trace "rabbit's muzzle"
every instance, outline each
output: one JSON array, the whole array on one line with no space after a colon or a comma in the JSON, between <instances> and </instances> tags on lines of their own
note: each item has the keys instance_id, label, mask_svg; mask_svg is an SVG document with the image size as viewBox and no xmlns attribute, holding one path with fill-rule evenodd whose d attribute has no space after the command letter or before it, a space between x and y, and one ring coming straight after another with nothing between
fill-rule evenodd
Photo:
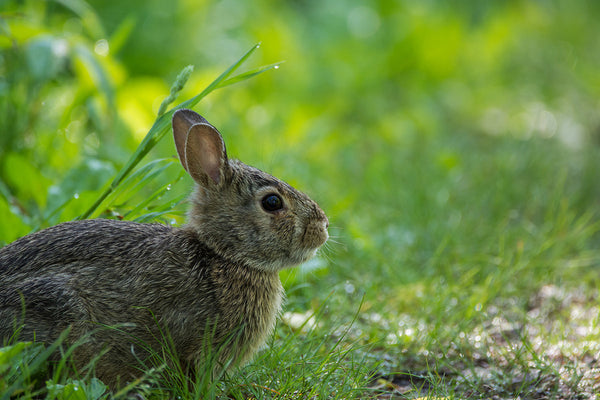
<instances>
[{"instance_id":1,"label":"rabbit's muzzle","mask_svg":"<svg viewBox=\"0 0 600 400\"><path fill-rule=\"evenodd\" d=\"M327 218L323 212L319 209L319 218L311 221L307 225L303 236L302 243L305 248L315 251L320 247L327 241L329 237L328 230L329 222Z\"/></svg>"}]
</instances>

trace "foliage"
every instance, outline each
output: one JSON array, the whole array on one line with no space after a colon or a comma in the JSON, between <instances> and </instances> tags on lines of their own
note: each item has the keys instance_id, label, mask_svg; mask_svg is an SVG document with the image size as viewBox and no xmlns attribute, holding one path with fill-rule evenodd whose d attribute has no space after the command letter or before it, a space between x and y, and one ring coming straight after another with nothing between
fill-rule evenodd
<instances>
[{"instance_id":1,"label":"foliage","mask_svg":"<svg viewBox=\"0 0 600 400\"><path fill-rule=\"evenodd\" d=\"M47 382L48 398L60 400L99 400L108 398L107 387L102 382L95 378L91 378L89 383L76 380L68 379L65 384L57 384L51 381Z\"/></svg>"},{"instance_id":2,"label":"foliage","mask_svg":"<svg viewBox=\"0 0 600 400\"><path fill-rule=\"evenodd\" d=\"M270 172L309 193L330 216L332 239L316 260L281 275L288 294L287 312L267 350L254 362L211 389L212 396L271 398L318 397L346 398L438 396L448 398L586 398L597 390L600 329L597 271L600 264L600 188L597 177L600 166L598 98L600 4L583 0L481 2L314 0L290 2L223 0L190 2L92 0L14 1L0 2L0 243L8 243L34 230L82 216L110 191L91 215L181 224L191 180L180 170L170 138L154 140L148 148L138 147L161 114L162 137L169 110L160 104L170 95L169 84L188 63L196 67L185 83L174 88L171 99L191 99L256 42L264 44L247 62L250 76L275 60L287 61L277 70L222 91L214 91L194 107L224 133L230 154ZM41 389L91 387L93 380L59 378ZM171 388L158 382L148 396L169 397ZM181 391L182 398L203 397Z\"/></svg>"}]
</instances>

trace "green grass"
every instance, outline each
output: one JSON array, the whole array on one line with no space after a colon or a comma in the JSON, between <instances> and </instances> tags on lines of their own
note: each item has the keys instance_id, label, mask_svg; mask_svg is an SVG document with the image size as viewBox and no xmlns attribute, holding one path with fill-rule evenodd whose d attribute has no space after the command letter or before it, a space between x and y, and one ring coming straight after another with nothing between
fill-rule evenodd
<instances>
[{"instance_id":1,"label":"green grass","mask_svg":"<svg viewBox=\"0 0 600 400\"><path fill-rule=\"evenodd\" d=\"M218 3L178 9L157 5L132 10L120 2L104 0L97 10L73 7L82 2L14 2L0 17L0 106L7 118L0 119L0 243L8 243L32 231L86 215L183 224L191 182L177 162L168 127L169 105L264 70L250 67L248 73L218 77L223 64L236 65L241 52L214 49L234 36L245 44L263 40L264 46L242 62L272 66L272 60L287 59L280 69L223 90L205 92L196 109L223 132L230 155L279 176L315 198L330 217L332 238L314 261L280 274L289 299L272 339L251 363L213 382L190 382L176 370L158 365L134 388L149 399L250 398L527 398L586 399L600 392L598 362L600 335L600 201L597 99L598 41L598 6L584 1L512 2L485 5L428 3L414 8L407 1L373 6L379 28L372 36L362 37L372 16L351 1L291 4L259 1L251 10L237 0L238 19L219 17ZM125 398L127 393L111 394L86 371L74 371L68 362L48 381L47 353L37 345L18 345L0 350L0 393L5 396L9 387L19 397L66 398L75 391L87 398ZM168 81L192 58L197 70L181 78L170 93L181 99L160 104L169 94ZM153 29L132 31L130 18L113 18L112 12L122 16L139 14ZM111 44L108 56L93 52L103 37ZM166 15L178 22L167 27L156 15ZM67 54L50 51L64 45ZM153 62L158 48L162 62Z\"/></svg>"}]
</instances>

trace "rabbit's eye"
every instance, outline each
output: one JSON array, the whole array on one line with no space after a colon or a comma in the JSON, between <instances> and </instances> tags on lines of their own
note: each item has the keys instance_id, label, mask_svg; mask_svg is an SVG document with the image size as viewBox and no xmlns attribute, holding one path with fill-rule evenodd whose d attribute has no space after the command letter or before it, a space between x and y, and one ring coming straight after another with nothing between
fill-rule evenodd
<instances>
[{"instance_id":1,"label":"rabbit's eye","mask_svg":"<svg viewBox=\"0 0 600 400\"><path fill-rule=\"evenodd\" d=\"M262 207L267 211L272 212L280 210L283 208L283 201L279 195L273 194L269 194L262 199Z\"/></svg>"}]
</instances>

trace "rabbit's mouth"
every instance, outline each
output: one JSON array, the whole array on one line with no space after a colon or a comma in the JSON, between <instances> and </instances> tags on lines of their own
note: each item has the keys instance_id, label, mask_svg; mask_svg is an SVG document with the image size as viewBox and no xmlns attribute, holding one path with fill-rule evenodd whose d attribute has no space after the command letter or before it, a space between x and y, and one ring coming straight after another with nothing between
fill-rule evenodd
<instances>
[{"instance_id":1,"label":"rabbit's mouth","mask_svg":"<svg viewBox=\"0 0 600 400\"><path fill-rule=\"evenodd\" d=\"M325 243L329 236L326 229L320 229L318 235L315 235L314 232L310 233L305 232L302 236L300 242L300 246L296 247L296 250L289 250L283 255L279 262L271 263L267 269L279 270L296 266L306 262L315 256L321 246Z\"/></svg>"},{"instance_id":2,"label":"rabbit's mouth","mask_svg":"<svg viewBox=\"0 0 600 400\"><path fill-rule=\"evenodd\" d=\"M297 266L306 262L313 258L318 252L318 248L313 248L311 249L305 249L299 250L294 253L289 255L288 262L289 263L282 268L289 268Z\"/></svg>"},{"instance_id":3,"label":"rabbit's mouth","mask_svg":"<svg viewBox=\"0 0 600 400\"><path fill-rule=\"evenodd\" d=\"M319 248L314 248L312 249L300 249L294 252L288 253L278 259L274 260L267 261L265 260L257 261L254 265L258 266L260 270L261 269L266 271L275 272L283 269L290 268L297 266L306 262L315 256Z\"/></svg>"}]
</instances>

